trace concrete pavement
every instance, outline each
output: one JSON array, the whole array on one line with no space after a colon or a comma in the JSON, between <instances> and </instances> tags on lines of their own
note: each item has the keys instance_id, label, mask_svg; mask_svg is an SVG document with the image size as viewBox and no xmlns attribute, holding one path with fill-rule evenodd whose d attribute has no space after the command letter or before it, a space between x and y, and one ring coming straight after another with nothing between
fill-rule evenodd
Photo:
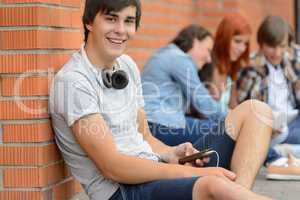
<instances>
[{"instance_id":1,"label":"concrete pavement","mask_svg":"<svg viewBox=\"0 0 300 200\"><path fill-rule=\"evenodd\" d=\"M260 194L263 194L273 198L277 200L300 200L300 181L270 181L265 179L266 170L263 168L258 176L254 187L254 191Z\"/></svg>"}]
</instances>

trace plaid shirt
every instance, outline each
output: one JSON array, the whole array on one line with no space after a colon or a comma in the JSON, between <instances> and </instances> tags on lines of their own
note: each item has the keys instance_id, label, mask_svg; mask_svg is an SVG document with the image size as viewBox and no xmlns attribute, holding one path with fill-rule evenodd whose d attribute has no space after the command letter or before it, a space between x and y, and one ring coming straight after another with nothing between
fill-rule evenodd
<instances>
[{"instance_id":1,"label":"plaid shirt","mask_svg":"<svg viewBox=\"0 0 300 200\"><path fill-rule=\"evenodd\" d=\"M268 101L268 76L269 72L266 61L265 57L259 53L255 53L251 58L250 66L242 69L239 74L237 82L237 86L238 102L240 103L248 99L258 99L267 103ZM281 65L285 77L287 81L288 88L289 94L289 98L295 108L300 108L300 82L299 78L300 74L300 46L296 45L293 45L289 52L285 53Z\"/></svg>"}]
</instances>

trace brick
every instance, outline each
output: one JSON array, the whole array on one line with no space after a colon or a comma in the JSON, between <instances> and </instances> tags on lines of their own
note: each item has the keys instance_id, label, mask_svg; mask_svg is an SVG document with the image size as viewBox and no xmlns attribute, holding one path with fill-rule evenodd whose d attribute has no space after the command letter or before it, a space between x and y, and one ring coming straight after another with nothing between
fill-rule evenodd
<instances>
[{"instance_id":1,"label":"brick","mask_svg":"<svg viewBox=\"0 0 300 200\"><path fill-rule=\"evenodd\" d=\"M19 3L43 3L54 4L68 6L76 7L80 7L81 5L81 0L2 0L2 3L12 4Z\"/></svg>"},{"instance_id":2,"label":"brick","mask_svg":"<svg viewBox=\"0 0 300 200\"><path fill-rule=\"evenodd\" d=\"M192 0L165 0L166 3L175 4L179 4L181 6L185 5L189 6L193 6L194 5L194 1Z\"/></svg>"},{"instance_id":3,"label":"brick","mask_svg":"<svg viewBox=\"0 0 300 200\"><path fill-rule=\"evenodd\" d=\"M69 177L70 175L71 177L71 171L69 167L68 168L67 164L64 164L64 172L65 176Z\"/></svg>"},{"instance_id":4,"label":"brick","mask_svg":"<svg viewBox=\"0 0 300 200\"><path fill-rule=\"evenodd\" d=\"M0 25L3 26L45 26L66 27L79 28L81 27L79 23L74 23L73 18L74 16L78 16L77 21L79 21L80 11L78 10L63 9L59 9L51 7L41 7L36 6L32 7L4 7L0 8Z\"/></svg>"},{"instance_id":5,"label":"brick","mask_svg":"<svg viewBox=\"0 0 300 200\"><path fill-rule=\"evenodd\" d=\"M17 119L34 119L45 118L49 118L48 109L48 101L46 100L17 100L13 101L5 100L0 100L0 111L1 109L0 116L0 120L7 120L12 119L10 120Z\"/></svg>"},{"instance_id":6,"label":"brick","mask_svg":"<svg viewBox=\"0 0 300 200\"><path fill-rule=\"evenodd\" d=\"M53 192L54 200L63 199L69 199L71 198L73 194L72 187L72 180L65 182L56 186L53 188Z\"/></svg>"},{"instance_id":7,"label":"brick","mask_svg":"<svg viewBox=\"0 0 300 200\"><path fill-rule=\"evenodd\" d=\"M18 30L14 31L0 31L0 41L2 41L0 44L0 49L7 50L12 49L10 50L25 49L78 49L82 41L82 37L79 31L68 32L70 31L59 31L37 30Z\"/></svg>"},{"instance_id":8,"label":"brick","mask_svg":"<svg viewBox=\"0 0 300 200\"><path fill-rule=\"evenodd\" d=\"M201 1L197 1L197 8L198 6L200 10L201 8L200 13L201 11L202 10L216 10L221 9L221 5L222 7L221 3L223 3L219 0L211 0L207 1L199 0ZM225 1L226 3L226 0Z\"/></svg>"},{"instance_id":9,"label":"brick","mask_svg":"<svg viewBox=\"0 0 300 200\"><path fill-rule=\"evenodd\" d=\"M75 188L76 193L78 193L84 191L82 186L79 182L74 179L75 184L74 182Z\"/></svg>"},{"instance_id":10,"label":"brick","mask_svg":"<svg viewBox=\"0 0 300 200\"><path fill-rule=\"evenodd\" d=\"M51 84L51 81L52 77L48 76L42 76L28 77L24 76L26 77L2 77L2 83L0 87L1 92L2 96L45 96L49 94L49 84Z\"/></svg>"},{"instance_id":11,"label":"brick","mask_svg":"<svg viewBox=\"0 0 300 200\"><path fill-rule=\"evenodd\" d=\"M239 4L238 0L227 0L223 2L223 8L226 9L235 9L239 7Z\"/></svg>"},{"instance_id":12,"label":"brick","mask_svg":"<svg viewBox=\"0 0 300 200\"><path fill-rule=\"evenodd\" d=\"M138 30L138 34L141 35L145 36L145 35L149 36L160 37L173 37L177 34L177 30L175 29L171 29L164 27L150 27L144 26L143 28L142 26L140 30Z\"/></svg>"},{"instance_id":13,"label":"brick","mask_svg":"<svg viewBox=\"0 0 300 200\"><path fill-rule=\"evenodd\" d=\"M4 143L3 142L3 128L1 124L0 125L0 144ZM0 95L1 95L1 94L0 93Z\"/></svg>"},{"instance_id":14,"label":"brick","mask_svg":"<svg viewBox=\"0 0 300 200\"><path fill-rule=\"evenodd\" d=\"M13 168L4 170L4 188L19 188L36 187L40 188L45 187L58 182L62 180L67 177L64 175L63 170L63 163L59 163L49 166L41 168L17 168L13 169Z\"/></svg>"},{"instance_id":15,"label":"brick","mask_svg":"<svg viewBox=\"0 0 300 200\"><path fill-rule=\"evenodd\" d=\"M19 142L17 143L36 142L45 142L50 141L54 139L54 134L53 134L50 122L43 122L45 123L24 124L6 124L2 125L3 127L3 142L6 143L14 143Z\"/></svg>"},{"instance_id":16,"label":"brick","mask_svg":"<svg viewBox=\"0 0 300 200\"><path fill-rule=\"evenodd\" d=\"M40 148L39 155L39 160L37 164L40 165L42 165L49 164L49 163L57 161L62 160L62 158L59 150L56 144L50 144L44 147Z\"/></svg>"},{"instance_id":17,"label":"brick","mask_svg":"<svg viewBox=\"0 0 300 200\"><path fill-rule=\"evenodd\" d=\"M5 169L4 172L4 187L6 188L17 187L21 188L30 187L40 187L41 183L40 185L39 175L40 169L38 168L21 168L23 169L17 168L12 168L10 169Z\"/></svg>"},{"instance_id":18,"label":"brick","mask_svg":"<svg viewBox=\"0 0 300 200\"><path fill-rule=\"evenodd\" d=\"M51 70L56 71L60 69L65 62L70 58L70 54L67 54L62 52L61 54L14 54L0 55L0 73L23 73L28 72L47 71Z\"/></svg>"},{"instance_id":19,"label":"brick","mask_svg":"<svg viewBox=\"0 0 300 200\"><path fill-rule=\"evenodd\" d=\"M144 1L142 5L143 13L148 13L152 15L156 14L160 14L165 16L169 16L171 15L176 16L187 17L191 17L193 13L193 9L190 7L183 8L182 6L177 6L179 7L174 6L170 6L167 4L163 4L158 1Z\"/></svg>"},{"instance_id":20,"label":"brick","mask_svg":"<svg viewBox=\"0 0 300 200\"><path fill-rule=\"evenodd\" d=\"M3 190L3 171L4 170L0 169L0 191ZM0 194L0 196L1 196L1 195ZM1 198L0 197L0 199L1 199Z\"/></svg>"},{"instance_id":21,"label":"brick","mask_svg":"<svg viewBox=\"0 0 300 200\"><path fill-rule=\"evenodd\" d=\"M143 50L145 51L141 50L138 50L134 51L130 51L126 53L133 58L135 62L146 60L152 55L153 51L149 51L149 50L147 51Z\"/></svg>"},{"instance_id":22,"label":"brick","mask_svg":"<svg viewBox=\"0 0 300 200\"><path fill-rule=\"evenodd\" d=\"M129 42L129 46L132 48L155 48L159 48L165 45L169 42L170 39L168 38L153 38L145 40L140 38L136 38L135 40Z\"/></svg>"},{"instance_id":23,"label":"brick","mask_svg":"<svg viewBox=\"0 0 300 200\"><path fill-rule=\"evenodd\" d=\"M156 26L160 25L164 25L164 27L172 25L172 27L176 27L179 26L181 27L190 24L192 18L181 18L180 16L176 17L167 17L164 15L145 15L147 16L143 16L142 21L143 25L144 24Z\"/></svg>"},{"instance_id":24,"label":"brick","mask_svg":"<svg viewBox=\"0 0 300 200\"><path fill-rule=\"evenodd\" d=\"M199 24L204 27L211 31L211 33L214 33L217 27L216 28L216 24L219 24L220 23L222 19L220 18L201 18L203 19L199 19Z\"/></svg>"},{"instance_id":25,"label":"brick","mask_svg":"<svg viewBox=\"0 0 300 200\"><path fill-rule=\"evenodd\" d=\"M203 16L213 18L219 18L221 19L228 14L232 12L221 10L222 11L217 11L217 10L215 11L203 12Z\"/></svg>"},{"instance_id":26,"label":"brick","mask_svg":"<svg viewBox=\"0 0 300 200\"><path fill-rule=\"evenodd\" d=\"M82 24L81 19L83 11L81 10L78 12L72 12L71 21L72 19L71 24L72 22L72 27L77 27L75 28L80 27L82 29L83 29L83 25Z\"/></svg>"},{"instance_id":27,"label":"brick","mask_svg":"<svg viewBox=\"0 0 300 200\"><path fill-rule=\"evenodd\" d=\"M0 191L0 199L3 200L49 200L51 196L50 192L48 191L12 191Z\"/></svg>"},{"instance_id":28,"label":"brick","mask_svg":"<svg viewBox=\"0 0 300 200\"><path fill-rule=\"evenodd\" d=\"M51 163L56 161L60 161L62 159L60 153L55 144L48 144L50 145L38 146L16 146L18 147L12 146L0 146L0 165L15 165L36 166L40 166Z\"/></svg>"},{"instance_id":29,"label":"brick","mask_svg":"<svg viewBox=\"0 0 300 200\"><path fill-rule=\"evenodd\" d=\"M58 185L57 186L53 188L54 200L70 199L72 197L76 194L80 192L82 192L82 188L80 184L76 181L73 179L72 179L68 181Z\"/></svg>"}]
</instances>

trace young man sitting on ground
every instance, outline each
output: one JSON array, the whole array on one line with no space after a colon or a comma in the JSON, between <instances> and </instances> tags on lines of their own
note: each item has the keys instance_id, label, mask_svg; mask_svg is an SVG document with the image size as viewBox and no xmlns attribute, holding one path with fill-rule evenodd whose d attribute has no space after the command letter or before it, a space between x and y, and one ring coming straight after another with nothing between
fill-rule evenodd
<instances>
[{"instance_id":1,"label":"young man sitting on ground","mask_svg":"<svg viewBox=\"0 0 300 200\"><path fill-rule=\"evenodd\" d=\"M244 168L244 179L234 173L222 168L207 168L184 165L178 165L178 159L186 155L196 152L192 145L187 143L172 147L165 145L153 137L149 131L146 118L143 109L143 99L141 93L140 79L137 66L131 58L123 54L128 41L133 37L139 24L141 13L140 0L86 0L83 21L85 32L85 42L80 51L74 53L71 59L55 76L54 83L50 93L50 106L56 141L65 161L70 168L73 175L83 186L91 200L115 200L128 199L132 200L187 199L201 200L218 199L252 199L261 200L269 198L258 195L240 185L252 178L248 171L253 169ZM263 135L262 139L268 142L271 136L271 129L265 124L260 124L253 117L252 122L234 123L243 126L236 129L253 129L252 134ZM262 163L264 159L260 154L266 155L266 149L258 151L260 144L247 144L248 148L255 145L255 156L239 158L244 162ZM259 103L254 103L255 109L270 118L271 113L268 107ZM231 113L231 120L239 120L237 116L245 107ZM242 147L249 142L245 140L235 147L240 151L249 151ZM198 160L197 164L201 166L205 160Z\"/></svg>"}]
</instances>

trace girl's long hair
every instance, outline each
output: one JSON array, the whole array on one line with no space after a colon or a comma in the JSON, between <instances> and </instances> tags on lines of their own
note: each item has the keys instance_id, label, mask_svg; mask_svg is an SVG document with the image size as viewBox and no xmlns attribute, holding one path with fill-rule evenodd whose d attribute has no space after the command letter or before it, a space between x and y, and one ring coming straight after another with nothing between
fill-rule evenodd
<instances>
[{"instance_id":1,"label":"girl's long hair","mask_svg":"<svg viewBox=\"0 0 300 200\"><path fill-rule=\"evenodd\" d=\"M213 50L213 58L218 69L221 74L226 74L232 78L232 80L236 80L238 71L239 71L243 64L248 64L249 62L250 46L248 42L245 52L235 62L231 62L230 57L230 47L233 36L238 35L244 35L246 34L250 35L252 31L250 26L245 18L239 14L235 13L227 16L223 18L223 19L219 25L216 32L214 45Z\"/></svg>"}]
</instances>

